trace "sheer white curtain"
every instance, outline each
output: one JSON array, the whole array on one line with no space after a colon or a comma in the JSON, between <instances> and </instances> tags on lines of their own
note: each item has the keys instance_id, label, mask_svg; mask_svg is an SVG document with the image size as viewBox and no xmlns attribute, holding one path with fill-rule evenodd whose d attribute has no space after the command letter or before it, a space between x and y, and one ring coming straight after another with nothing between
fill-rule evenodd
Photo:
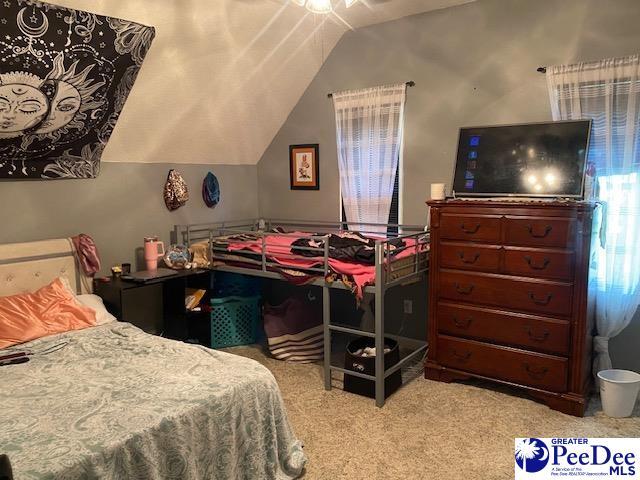
<instances>
[{"instance_id":1,"label":"sheer white curtain","mask_svg":"<svg viewBox=\"0 0 640 480\"><path fill-rule=\"evenodd\" d=\"M359 223L388 223L400 150L402 141L406 92L405 83L396 85L376 87L362 90L333 93L336 122L337 150L343 204L347 220L352 228L372 231L387 232L384 227L372 228Z\"/></svg>"},{"instance_id":2,"label":"sheer white curtain","mask_svg":"<svg viewBox=\"0 0 640 480\"><path fill-rule=\"evenodd\" d=\"M596 326L594 373L611 367L608 345L609 339L619 334L631 321L640 303L640 56L609 59L596 62L547 68L547 79L553 116L557 120L591 118L593 122L589 155L589 170L595 173L594 196L603 203L603 225L600 245L597 251Z\"/></svg>"}]
</instances>

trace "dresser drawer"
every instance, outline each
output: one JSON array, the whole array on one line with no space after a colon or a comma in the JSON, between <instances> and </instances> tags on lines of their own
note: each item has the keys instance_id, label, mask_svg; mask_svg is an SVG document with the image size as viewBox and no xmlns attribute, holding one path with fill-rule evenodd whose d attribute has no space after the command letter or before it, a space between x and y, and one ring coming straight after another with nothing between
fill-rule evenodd
<instances>
[{"instance_id":1,"label":"dresser drawer","mask_svg":"<svg viewBox=\"0 0 640 480\"><path fill-rule=\"evenodd\" d=\"M536 350L566 355L569 349L569 322L531 315L514 313L477 307L473 307L439 302L437 310L438 331L449 335L471 337L490 342L516 346Z\"/></svg>"},{"instance_id":2,"label":"dresser drawer","mask_svg":"<svg viewBox=\"0 0 640 480\"><path fill-rule=\"evenodd\" d=\"M572 285L564 283L545 280L531 280L487 274L468 273L445 270L440 270L439 275L439 297L474 304L500 306L504 308L527 311L544 314L569 316L571 312L572 294Z\"/></svg>"},{"instance_id":3,"label":"dresser drawer","mask_svg":"<svg viewBox=\"0 0 640 480\"><path fill-rule=\"evenodd\" d=\"M497 243L500 239L500 216L469 216L443 213L440 218L440 236L444 239L472 241L478 241L492 243Z\"/></svg>"},{"instance_id":4,"label":"dresser drawer","mask_svg":"<svg viewBox=\"0 0 640 480\"><path fill-rule=\"evenodd\" d=\"M491 246L466 243L442 242L440 246L440 266L448 268L484 271L498 273L500 268L500 253L501 247L497 246Z\"/></svg>"},{"instance_id":5,"label":"dresser drawer","mask_svg":"<svg viewBox=\"0 0 640 480\"><path fill-rule=\"evenodd\" d=\"M565 248L573 249L574 244L575 224L575 220L570 218L521 217L507 217L505 220L505 239L506 243L511 245L532 246L541 246Z\"/></svg>"},{"instance_id":6,"label":"dresser drawer","mask_svg":"<svg viewBox=\"0 0 640 480\"><path fill-rule=\"evenodd\" d=\"M504 273L515 275L557 279L571 281L574 275L574 253L570 251L546 250L532 250L514 247L505 247L504 256Z\"/></svg>"},{"instance_id":7,"label":"dresser drawer","mask_svg":"<svg viewBox=\"0 0 640 480\"><path fill-rule=\"evenodd\" d=\"M437 345L437 359L442 365L488 377L496 378L516 383L545 389L550 391L561 392L566 390L567 384L568 360L564 358L534 353L507 347L496 346L470 340L458 339L446 336L438 336Z\"/></svg>"}]
</instances>

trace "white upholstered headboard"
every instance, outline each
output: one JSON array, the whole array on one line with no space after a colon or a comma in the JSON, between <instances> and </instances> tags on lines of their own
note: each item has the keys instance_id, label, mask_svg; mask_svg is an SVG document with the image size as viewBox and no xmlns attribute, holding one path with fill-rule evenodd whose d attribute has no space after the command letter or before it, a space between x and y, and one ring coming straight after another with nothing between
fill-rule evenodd
<instances>
[{"instance_id":1,"label":"white upholstered headboard","mask_svg":"<svg viewBox=\"0 0 640 480\"><path fill-rule=\"evenodd\" d=\"M90 293L92 286L92 279L85 276L76 260L72 241L67 238L23 243L0 244L0 296L6 296L27 291L33 291L49 283L57 277L66 276L71 286L76 289L77 293Z\"/></svg>"}]
</instances>

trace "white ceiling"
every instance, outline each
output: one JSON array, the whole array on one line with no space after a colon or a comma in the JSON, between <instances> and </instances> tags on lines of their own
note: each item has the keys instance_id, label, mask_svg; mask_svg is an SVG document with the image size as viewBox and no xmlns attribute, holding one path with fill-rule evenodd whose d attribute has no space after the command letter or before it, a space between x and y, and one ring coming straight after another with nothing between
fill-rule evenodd
<instances>
[{"instance_id":1,"label":"white ceiling","mask_svg":"<svg viewBox=\"0 0 640 480\"><path fill-rule=\"evenodd\" d=\"M342 0L332 0L334 5L337 5L336 9L336 13L350 24L351 27L358 28L365 26L388 21L407 16L425 12L472 2L476 0L361 0L349 9L345 8Z\"/></svg>"},{"instance_id":2,"label":"white ceiling","mask_svg":"<svg viewBox=\"0 0 640 480\"><path fill-rule=\"evenodd\" d=\"M344 22L333 16L314 15L286 0L92 0L54 0L57 4L136 21L156 27L156 37L102 160L111 162L246 164L256 164L271 141L335 45L348 28L345 23L357 28L431 10L467 3L474 0L363 0L347 10L342 0L333 0L337 13Z\"/></svg>"}]
</instances>

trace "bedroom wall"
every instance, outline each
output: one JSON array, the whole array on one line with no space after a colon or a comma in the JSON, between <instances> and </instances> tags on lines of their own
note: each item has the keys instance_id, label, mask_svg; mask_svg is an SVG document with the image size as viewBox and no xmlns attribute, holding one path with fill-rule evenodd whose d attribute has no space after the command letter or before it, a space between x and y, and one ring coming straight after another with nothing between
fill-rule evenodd
<instances>
[{"instance_id":1,"label":"bedroom wall","mask_svg":"<svg viewBox=\"0 0 640 480\"><path fill-rule=\"evenodd\" d=\"M167 245L174 224L199 223L257 217L257 166L119 163L103 162L100 177L89 180L71 180L0 182L0 243L20 242L71 236L81 233L90 234L95 240L101 253L104 273L108 272L112 264L128 262L135 266L136 251L143 243L143 236L158 235ZM169 168L175 168L185 177L191 198L186 205L171 213L164 204L162 193ZM209 169L218 177L221 189L221 202L210 210L203 202L201 192L202 181Z\"/></svg>"},{"instance_id":2,"label":"bedroom wall","mask_svg":"<svg viewBox=\"0 0 640 480\"><path fill-rule=\"evenodd\" d=\"M403 219L405 223L426 224L428 214L424 204L429 183L444 182L450 186L459 126L551 120L545 77L535 71L538 66L577 62L638 53L640 37L637 21L640 16L640 3L636 0L610 0L604 9L600 0L480 0L469 4L413 16L349 32L343 36L262 157L258 169L260 215L267 217L336 220L339 212L339 187L332 102L327 97L327 92L412 80L418 85L408 90L404 155ZM289 190L288 145L306 143L320 143L320 191L293 191ZM615 365L640 370L640 357L634 349L640 339L640 314L623 334L610 343Z\"/></svg>"},{"instance_id":3,"label":"bedroom wall","mask_svg":"<svg viewBox=\"0 0 640 480\"><path fill-rule=\"evenodd\" d=\"M551 120L545 76L536 72L537 66L566 63L639 53L640 37L637 21L640 16L640 3L636 0L610 0L603 9L599 0L479 0L468 4L404 18L346 33L335 48L259 161L260 207L263 216L333 220L337 219L339 194L333 106L327 92L412 80L418 85L408 89L405 128L403 204L405 222L423 224L428 217L424 203L430 182L445 182L450 186L459 126ZM320 143L320 191L293 191L289 190L288 145L305 143Z\"/></svg>"},{"instance_id":4,"label":"bedroom wall","mask_svg":"<svg viewBox=\"0 0 640 480\"><path fill-rule=\"evenodd\" d=\"M110 162L202 164L255 164L322 63L324 54L331 50L347 27L328 21L324 27L326 42L309 41L316 26L312 15L305 16L305 10L284 0L90 0L55 0L57 4L134 21L155 27L156 35L103 159Z\"/></svg>"},{"instance_id":5,"label":"bedroom wall","mask_svg":"<svg viewBox=\"0 0 640 480\"><path fill-rule=\"evenodd\" d=\"M319 46L309 44L300 49L300 76L289 76L290 82L281 82L287 101L270 103L257 110L250 99L239 103L243 85L253 92L246 73L252 66L258 74L282 64L313 26L310 20L299 25L286 51L274 52L268 61L260 62L301 17L298 7L285 8L268 0L250 3L227 0L223 2L158 0L153 2L116 0L57 0L57 4L141 22L156 27L156 36L102 159L100 176L92 180L72 180L20 182L0 181L0 243L28 241L86 233L94 236L102 256L104 274L115 263L132 262L144 236L154 234L167 241L174 223L206 222L257 216L257 170L254 164L320 64ZM175 167L184 174L190 189L191 201L174 213L167 211L162 199L162 190L168 170ZM201 198L201 182L209 169L221 180L222 202L214 209L206 208ZM255 36L281 7L287 13L260 43ZM235 69L244 74L244 81L233 86L234 97L219 85L230 85L233 78L240 78ZM239 23L250 11L254 13L250 25ZM342 31L331 31L331 48ZM225 94L227 101L221 102L218 96Z\"/></svg>"}]
</instances>

